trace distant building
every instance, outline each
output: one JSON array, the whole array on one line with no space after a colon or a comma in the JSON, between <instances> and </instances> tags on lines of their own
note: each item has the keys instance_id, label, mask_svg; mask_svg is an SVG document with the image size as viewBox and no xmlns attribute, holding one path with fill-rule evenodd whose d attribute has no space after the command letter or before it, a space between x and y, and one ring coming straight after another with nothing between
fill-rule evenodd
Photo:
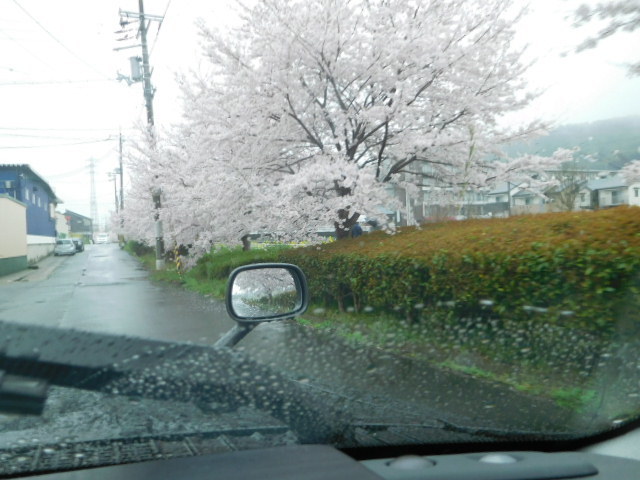
<instances>
[{"instance_id":1,"label":"distant building","mask_svg":"<svg viewBox=\"0 0 640 480\"><path fill-rule=\"evenodd\" d=\"M26 206L26 237L29 262L34 262L53 252L57 235L56 226L56 214L55 210L58 203L62 203L47 182L28 165L24 164L0 164L0 193L12 198Z\"/></svg>"},{"instance_id":2,"label":"distant building","mask_svg":"<svg viewBox=\"0 0 640 480\"><path fill-rule=\"evenodd\" d=\"M56 226L57 238L68 238L70 235L70 231L67 219L64 214L60 213L61 212L56 212Z\"/></svg>"},{"instance_id":3,"label":"distant building","mask_svg":"<svg viewBox=\"0 0 640 480\"><path fill-rule=\"evenodd\" d=\"M87 242L91 241L93 234L93 222L91 218L82 215L68 210L63 213L69 229L69 236L77 238L83 238Z\"/></svg>"},{"instance_id":4,"label":"distant building","mask_svg":"<svg viewBox=\"0 0 640 480\"><path fill-rule=\"evenodd\" d=\"M586 186L592 193L592 208L604 208L622 205L629 203L629 188L626 181L620 176L611 177L588 181Z\"/></svg>"}]
</instances>

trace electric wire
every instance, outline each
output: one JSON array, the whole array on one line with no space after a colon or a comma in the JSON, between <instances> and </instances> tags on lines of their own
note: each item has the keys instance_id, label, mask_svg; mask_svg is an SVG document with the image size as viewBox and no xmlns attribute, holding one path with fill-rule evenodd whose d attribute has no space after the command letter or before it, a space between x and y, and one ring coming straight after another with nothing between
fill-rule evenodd
<instances>
[{"instance_id":1,"label":"electric wire","mask_svg":"<svg viewBox=\"0 0 640 480\"><path fill-rule=\"evenodd\" d=\"M17 1L19 0L12 0L16 5L49 36L64 49L74 57L86 66L106 79L111 79L109 77L87 62L71 50L65 45L47 29L32 15Z\"/></svg>"},{"instance_id":2,"label":"electric wire","mask_svg":"<svg viewBox=\"0 0 640 480\"><path fill-rule=\"evenodd\" d=\"M158 41L160 35L160 31L164 22L164 20L170 7L172 0L168 0L165 10L162 16L162 20L159 23L157 31L152 45L150 50L149 57L151 58Z\"/></svg>"},{"instance_id":3,"label":"electric wire","mask_svg":"<svg viewBox=\"0 0 640 480\"><path fill-rule=\"evenodd\" d=\"M64 137L48 135L35 135L15 133L8 133L0 132L0 137L16 137L23 138L46 139L53 139L73 141L83 141L87 138L77 137Z\"/></svg>"},{"instance_id":4,"label":"electric wire","mask_svg":"<svg viewBox=\"0 0 640 480\"><path fill-rule=\"evenodd\" d=\"M0 86L9 86L44 85L59 85L76 84L87 83L110 82L114 79L103 78L105 79L95 79L73 80L56 80L34 81L24 81L4 82L0 82Z\"/></svg>"},{"instance_id":5,"label":"electric wire","mask_svg":"<svg viewBox=\"0 0 640 480\"><path fill-rule=\"evenodd\" d=\"M12 127L0 126L0 130L32 131L92 131L107 131L118 132L121 130L135 130L135 127L115 128L106 127L104 128L53 128L45 127L47 128L33 127Z\"/></svg>"},{"instance_id":6,"label":"electric wire","mask_svg":"<svg viewBox=\"0 0 640 480\"><path fill-rule=\"evenodd\" d=\"M65 143L44 145L33 145L11 146L0 146L0 150L23 149L51 148L58 147L72 146L90 144L100 143L104 142L113 141L115 138L108 138L106 139L100 139L88 141L80 142Z\"/></svg>"},{"instance_id":7,"label":"electric wire","mask_svg":"<svg viewBox=\"0 0 640 480\"><path fill-rule=\"evenodd\" d=\"M9 35L4 31L0 30L0 35L7 39L11 41L34 58L42 63L47 67L52 70L56 70L57 69L43 59L41 58L29 49L15 39Z\"/></svg>"}]
</instances>

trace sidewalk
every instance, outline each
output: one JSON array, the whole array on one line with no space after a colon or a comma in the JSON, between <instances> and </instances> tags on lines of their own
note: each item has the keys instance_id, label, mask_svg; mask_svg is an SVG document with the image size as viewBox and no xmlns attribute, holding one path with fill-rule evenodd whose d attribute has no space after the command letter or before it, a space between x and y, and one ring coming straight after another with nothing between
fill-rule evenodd
<instances>
[{"instance_id":1,"label":"sidewalk","mask_svg":"<svg viewBox=\"0 0 640 480\"><path fill-rule=\"evenodd\" d=\"M34 265L39 268L30 268L17 272L2 276L0 276L0 286L16 282L35 282L47 279L51 274L61 263L64 257L56 257L52 255L49 255Z\"/></svg>"}]
</instances>

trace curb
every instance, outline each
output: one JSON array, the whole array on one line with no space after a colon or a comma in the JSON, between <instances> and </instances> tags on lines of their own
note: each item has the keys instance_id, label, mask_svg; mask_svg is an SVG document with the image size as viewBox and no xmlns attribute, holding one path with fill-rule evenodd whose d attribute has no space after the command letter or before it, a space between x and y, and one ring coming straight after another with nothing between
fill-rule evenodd
<instances>
[{"instance_id":1,"label":"curb","mask_svg":"<svg viewBox=\"0 0 640 480\"><path fill-rule=\"evenodd\" d=\"M35 264L39 268L29 268L0 277L0 285L10 284L17 282L28 282L39 281L47 279L55 269L59 266L61 262L59 258L50 255L45 257Z\"/></svg>"}]
</instances>

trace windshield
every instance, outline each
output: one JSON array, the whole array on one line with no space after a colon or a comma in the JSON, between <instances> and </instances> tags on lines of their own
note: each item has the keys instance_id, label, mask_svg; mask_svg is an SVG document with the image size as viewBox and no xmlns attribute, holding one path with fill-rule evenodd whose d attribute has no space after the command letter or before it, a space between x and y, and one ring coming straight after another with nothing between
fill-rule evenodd
<instances>
[{"instance_id":1,"label":"windshield","mask_svg":"<svg viewBox=\"0 0 640 480\"><path fill-rule=\"evenodd\" d=\"M341 448L479 442L554 441L587 437L623 426L640 416L640 168L637 4L630 2L526 2L518 0L457 0L209 2L26 0L7 3L0 21L0 150L0 474L15 474L300 443L327 443ZM305 273L309 296L291 270L246 270L228 290L226 281L234 268L255 263L295 264ZM232 295L236 316L226 313L225 294Z\"/></svg>"}]
</instances>

